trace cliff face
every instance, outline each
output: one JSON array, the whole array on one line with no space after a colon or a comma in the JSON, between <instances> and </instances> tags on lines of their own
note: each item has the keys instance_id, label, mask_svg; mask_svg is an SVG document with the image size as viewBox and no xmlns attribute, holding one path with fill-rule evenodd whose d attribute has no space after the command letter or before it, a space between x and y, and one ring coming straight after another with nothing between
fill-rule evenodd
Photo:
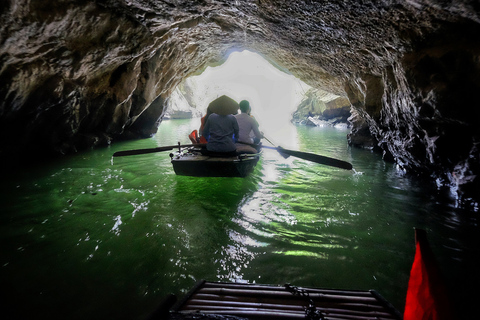
<instances>
[{"instance_id":1,"label":"cliff face","mask_svg":"<svg viewBox=\"0 0 480 320\"><path fill-rule=\"evenodd\" d=\"M366 1L342 0L320 1L258 1L100 0L88 3L76 0L11 0L3 2L0 11L0 112L1 158L21 156L25 150L46 154L62 154L124 138L145 137L155 133L164 112L164 105L177 85L188 76L199 73L207 67L221 64L232 50L246 49L259 53L280 69L293 74L313 87L348 98L355 114L382 148L408 171L428 174L440 183L460 187L468 198L479 189L479 108L476 95L480 86L480 19L478 2L472 0L450 1ZM365 129L351 129L353 138Z\"/></svg>"}]
</instances>

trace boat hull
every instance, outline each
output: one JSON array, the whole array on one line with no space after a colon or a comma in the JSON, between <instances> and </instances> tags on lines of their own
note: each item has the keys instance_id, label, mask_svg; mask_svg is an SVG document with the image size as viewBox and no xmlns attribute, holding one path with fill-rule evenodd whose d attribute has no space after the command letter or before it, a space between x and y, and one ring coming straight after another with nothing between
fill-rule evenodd
<instances>
[{"instance_id":1,"label":"boat hull","mask_svg":"<svg viewBox=\"0 0 480 320\"><path fill-rule=\"evenodd\" d=\"M186 153L179 153L172 156L171 161L174 170L177 175L200 177L245 177L252 173L259 159L259 155L242 155L234 157L216 157L208 156L195 152L190 152Z\"/></svg>"}]
</instances>

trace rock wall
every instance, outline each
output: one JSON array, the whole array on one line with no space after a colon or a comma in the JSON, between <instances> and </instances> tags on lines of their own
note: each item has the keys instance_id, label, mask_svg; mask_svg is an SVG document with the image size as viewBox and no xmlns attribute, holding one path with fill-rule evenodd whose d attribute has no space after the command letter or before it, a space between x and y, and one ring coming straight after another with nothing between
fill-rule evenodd
<instances>
[{"instance_id":1,"label":"rock wall","mask_svg":"<svg viewBox=\"0 0 480 320\"><path fill-rule=\"evenodd\" d=\"M144 137L154 134L162 118L165 104L175 87L188 76L200 73L208 66L221 64L232 50L246 49L259 53L280 69L292 74L312 86L349 99L363 129L353 127L351 139L365 131L407 171L430 176L440 184L459 188L467 201L479 189L478 106L476 97L479 87L480 18L478 2L472 0L442 1L438 0L384 1L331 0L325 1L275 0L239 1L123 0L100 0L89 2L74 0L8 0L2 2L0 14L0 129L2 158L20 158L33 151L40 156L63 154L125 138Z\"/></svg>"}]
</instances>

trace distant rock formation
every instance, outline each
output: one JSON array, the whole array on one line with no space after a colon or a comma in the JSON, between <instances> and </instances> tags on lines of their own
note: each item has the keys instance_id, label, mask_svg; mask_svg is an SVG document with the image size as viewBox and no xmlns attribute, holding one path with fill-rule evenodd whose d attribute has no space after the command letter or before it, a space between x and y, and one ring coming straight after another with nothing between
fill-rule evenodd
<instances>
[{"instance_id":1,"label":"distant rock formation","mask_svg":"<svg viewBox=\"0 0 480 320\"><path fill-rule=\"evenodd\" d=\"M191 98L191 95L188 91L189 88L182 83L173 91L167 103L166 104L165 113L162 120L171 119L184 119L197 118L202 116L202 112L196 108L196 106Z\"/></svg>"},{"instance_id":2,"label":"distant rock formation","mask_svg":"<svg viewBox=\"0 0 480 320\"><path fill-rule=\"evenodd\" d=\"M348 119L351 115L350 111L351 107L349 100L347 98L338 96L324 91L313 88L309 90L305 93L305 97L301 102L292 116L292 123L311 126L343 126L348 127L349 125Z\"/></svg>"}]
</instances>

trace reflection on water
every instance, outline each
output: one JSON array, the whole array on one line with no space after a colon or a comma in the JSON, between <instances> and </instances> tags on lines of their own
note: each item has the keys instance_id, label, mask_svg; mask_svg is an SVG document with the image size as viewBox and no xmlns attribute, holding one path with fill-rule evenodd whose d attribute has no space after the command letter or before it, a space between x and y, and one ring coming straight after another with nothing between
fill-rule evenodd
<instances>
[{"instance_id":1,"label":"reflection on water","mask_svg":"<svg viewBox=\"0 0 480 320\"><path fill-rule=\"evenodd\" d=\"M288 127L290 141L276 134L271 138L275 144L288 148L317 153L351 162L356 170L348 171L315 164L292 157L285 159L273 150L266 150L251 177L245 178L196 178L175 176L167 152L111 159L113 152L126 149L147 148L188 142L187 134L199 125L197 119L168 121L163 123L157 136L151 139L119 143L109 148L84 153L36 168L29 168L5 178L1 183L2 205L0 217L1 257L1 286L7 305L18 314L18 319L29 317L83 319L143 319L167 293L185 293L199 279L230 281L235 280L275 284L291 283L296 285L356 289L376 289L402 311L414 250L413 227L427 228L432 246L450 286L464 310L461 314L465 319L472 310L467 306L477 298L476 289L480 282L478 274L478 216L455 208L448 199L441 201L434 189L406 175L368 151L347 148L345 139L346 131L329 128Z\"/></svg>"}]
</instances>

